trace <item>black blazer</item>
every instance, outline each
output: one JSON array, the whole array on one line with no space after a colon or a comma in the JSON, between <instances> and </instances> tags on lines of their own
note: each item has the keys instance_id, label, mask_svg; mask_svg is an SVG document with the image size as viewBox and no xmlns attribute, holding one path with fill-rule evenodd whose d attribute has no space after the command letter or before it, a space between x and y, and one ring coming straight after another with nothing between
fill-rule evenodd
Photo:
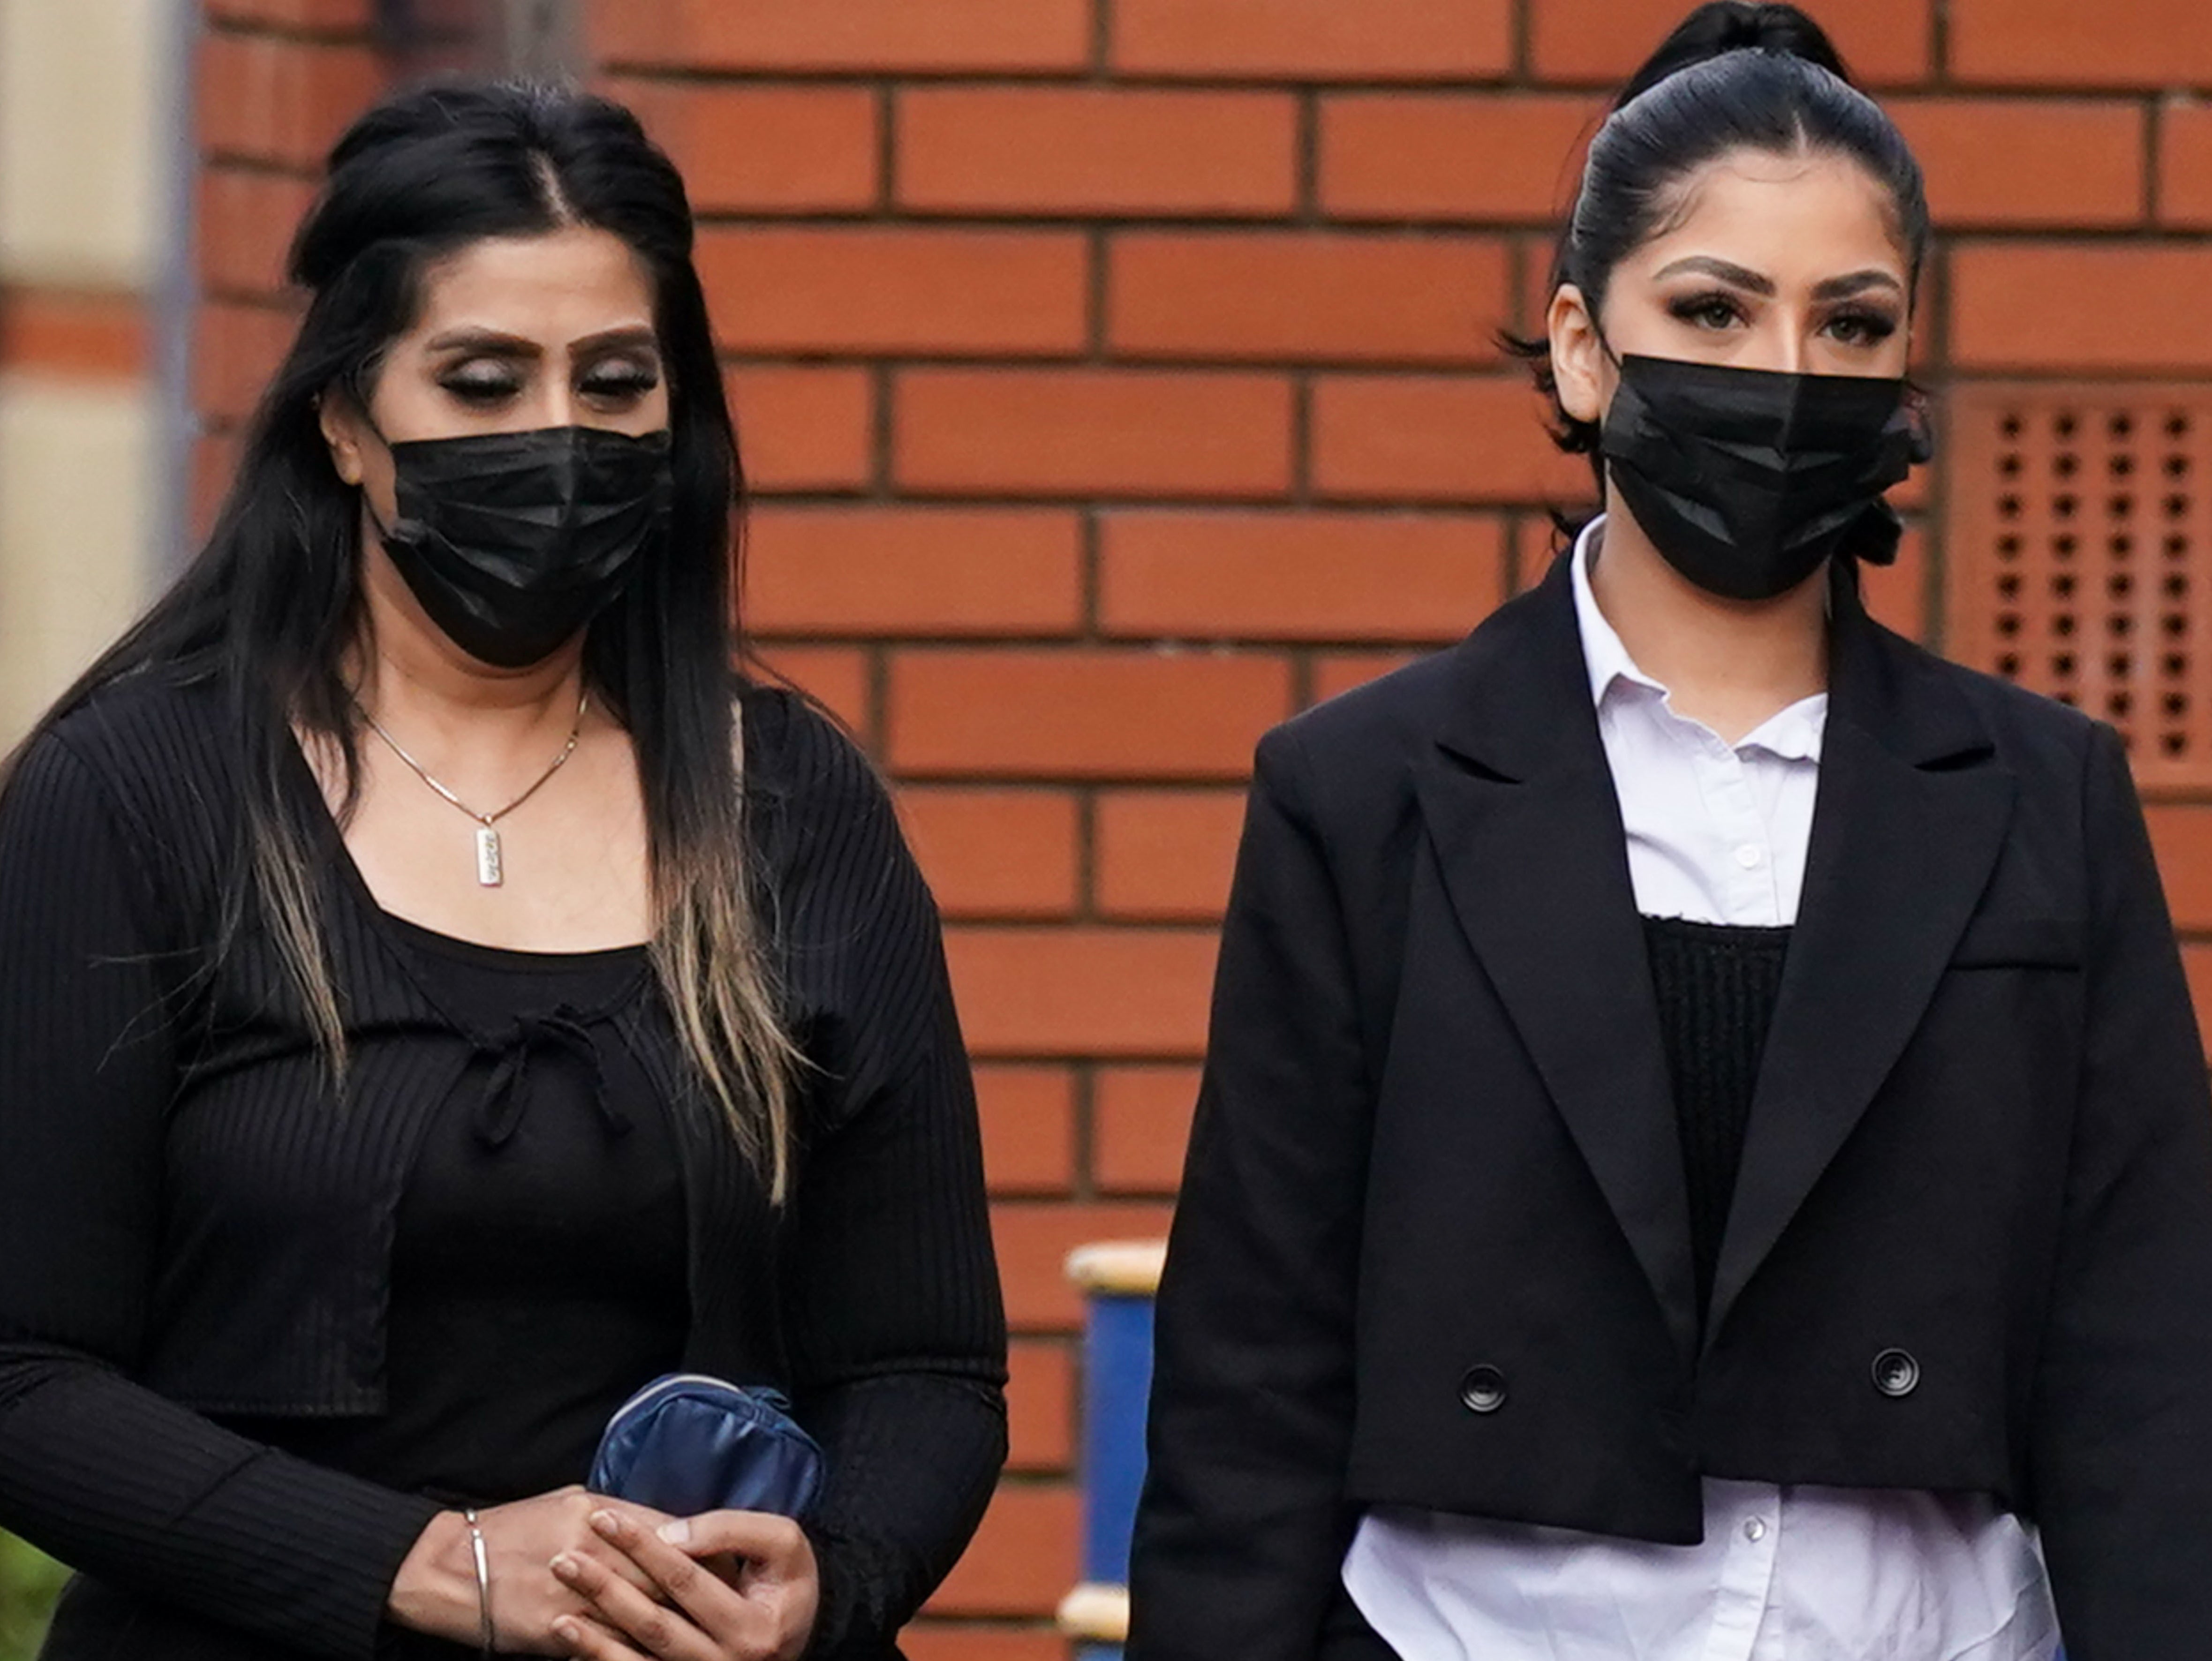
<instances>
[{"instance_id":1,"label":"black blazer","mask_svg":"<svg viewBox=\"0 0 2212 1661\"><path fill-rule=\"evenodd\" d=\"M2059 705L1942 661L1867 619L1847 578L1835 584L1829 718L1805 884L1703 1338L1694 1298L1686 1190L1649 967L1562 558L1541 588L1508 605L1460 646L1309 712L1262 740L1221 954L1209 1056L1159 1305L1148 1483L1134 1542L1133 1661L1308 1661L1320 1651L1350 1533L1364 1507L1395 1504L1679 1543L1700 1537L1700 1477L1988 1493L2040 1524L2073 1661L2197 1661L2212 1650L2212 1122L2203 1053L2142 818L2115 733Z\"/></svg>"}]
</instances>

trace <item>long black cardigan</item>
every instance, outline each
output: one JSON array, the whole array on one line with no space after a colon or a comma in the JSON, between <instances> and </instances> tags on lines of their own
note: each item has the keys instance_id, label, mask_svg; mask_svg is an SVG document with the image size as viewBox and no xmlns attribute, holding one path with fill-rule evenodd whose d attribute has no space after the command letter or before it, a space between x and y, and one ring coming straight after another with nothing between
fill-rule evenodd
<instances>
[{"instance_id":1,"label":"long black cardigan","mask_svg":"<svg viewBox=\"0 0 2212 1661\"><path fill-rule=\"evenodd\" d=\"M227 758L218 689L146 682L111 689L30 747L0 799L0 1521L84 1571L89 1583L65 1602L49 1655L106 1654L127 1627L130 1654L368 1656L390 1637L381 1610L393 1572L436 1506L262 1446L222 1429L208 1415L374 1414L381 1406L383 1320L393 1217L413 1149L469 1057L468 1041L420 989L325 815L321 902L353 1055L343 1100L336 1100L267 940L252 928L218 961L222 880L240 844L241 785ZM622 1036L675 1103L690 1237L689 1367L742 1379L784 1381L830 1455L830 1486L813 1525L825 1597L813 1655L876 1658L957 1557L978 1521L1004 1454L1004 1328L988 1233L972 1092L930 899L868 765L829 724L787 693L744 693L748 818L793 1028L811 1062L796 1198L778 1217L714 1111L689 1085L659 996L634 1004Z\"/></svg>"}]
</instances>

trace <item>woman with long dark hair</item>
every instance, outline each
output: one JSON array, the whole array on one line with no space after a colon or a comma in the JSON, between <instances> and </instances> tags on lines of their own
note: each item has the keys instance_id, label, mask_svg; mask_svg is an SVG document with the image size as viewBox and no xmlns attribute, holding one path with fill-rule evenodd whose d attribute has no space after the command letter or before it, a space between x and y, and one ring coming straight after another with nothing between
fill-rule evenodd
<instances>
[{"instance_id":1,"label":"woman with long dark hair","mask_svg":"<svg viewBox=\"0 0 2212 1661\"><path fill-rule=\"evenodd\" d=\"M1004 1342L969 1082L931 904L874 774L802 699L733 673L732 553L742 484L679 177L627 113L603 100L544 88L457 86L397 97L343 137L291 256L307 313L257 416L213 536L189 570L55 707L11 761L0 804L0 1522L78 1567L46 1646L51 1658L531 1653L714 1661L893 1656L895 1637L972 1534L1004 1456ZM804 1524L742 1511L672 1518L580 1488L608 1416L641 1384L678 1369L782 1390L826 1455L826 1488Z\"/></svg>"},{"instance_id":2,"label":"woman with long dark hair","mask_svg":"<svg viewBox=\"0 0 2212 1661\"><path fill-rule=\"evenodd\" d=\"M1133 1547L1132 1661L2050 1661L2063 1634L2074 1661L2196 1661L2212 1646L2212 1118L2203 1050L2120 739L2080 713L1937 660L1865 615L1857 570L1895 557L1899 524L1881 498L1930 444L1906 366L1930 232L1919 169L1899 131L1794 6L1716 3L1697 9L1630 82L1592 141L1534 356L1565 447L1593 459L1603 505L1536 586L1449 651L1310 712L1263 739L1222 951L1210 1050L1160 1298L1149 1482Z\"/></svg>"}]
</instances>

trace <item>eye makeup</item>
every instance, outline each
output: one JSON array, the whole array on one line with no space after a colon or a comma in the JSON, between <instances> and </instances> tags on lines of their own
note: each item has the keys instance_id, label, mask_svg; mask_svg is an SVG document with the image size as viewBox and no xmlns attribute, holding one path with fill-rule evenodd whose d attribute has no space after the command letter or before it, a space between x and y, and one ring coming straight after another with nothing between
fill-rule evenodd
<instances>
[{"instance_id":1,"label":"eye makeup","mask_svg":"<svg viewBox=\"0 0 2212 1661\"><path fill-rule=\"evenodd\" d=\"M1664 302L1668 314L1680 322L1698 329L1719 331L1748 321L1747 308L1735 293L1723 289L1708 289L1670 295Z\"/></svg>"},{"instance_id":2,"label":"eye makeup","mask_svg":"<svg viewBox=\"0 0 2212 1661\"><path fill-rule=\"evenodd\" d=\"M472 411L487 411L521 395L541 367L542 356L534 348L477 348L434 370L434 381L447 394ZM625 349L592 355L574 366L574 388L578 396L605 410L627 408L654 392L663 382L656 353Z\"/></svg>"},{"instance_id":3,"label":"eye makeup","mask_svg":"<svg viewBox=\"0 0 2212 1661\"><path fill-rule=\"evenodd\" d=\"M1705 332L1717 332L1750 326L1754 308L1739 292L1726 288L1709 288L1666 296L1662 302L1669 316L1688 328ZM1839 344L1851 348L1872 349L1890 338L1902 325L1895 311L1879 305L1857 302L1836 306L1820 319L1819 329Z\"/></svg>"}]
</instances>

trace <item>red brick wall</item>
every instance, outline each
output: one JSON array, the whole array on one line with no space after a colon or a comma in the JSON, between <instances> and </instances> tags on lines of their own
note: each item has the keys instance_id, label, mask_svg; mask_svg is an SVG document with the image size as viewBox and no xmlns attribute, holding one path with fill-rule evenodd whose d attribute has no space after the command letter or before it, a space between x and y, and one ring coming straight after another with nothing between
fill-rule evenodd
<instances>
[{"instance_id":1,"label":"red brick wall","mask_svg":"<svg viewBox=\"0 0 2212 1661\"><path fill-rule=\"evenodd\" d=\"M980 1542L910 1646L918 1661L1038 1661L1063 1653L1046 1619L1075 1573L1073 1300L1058 1265L1074 1243L1158 1231L1175 1183L1249 749L1270 722L1462 632L1543 564L1546 502L1583 484L1540 441L1536 409L1491 335L1538 319L1552 217L1573 176L1568 158L1604 94L1685 8L1660 0L599 0L591 33L607 86L634 102L686 168L703 222L702 253L759 502L751 544L750 617L775 660L843 714L900 780L912 835L938 891L980 1082L1015 1347L1014 1468ZM1856 0L1825 8L1844 51L1921 149L1943 236L1920 328L1922 373L1939 387L1978 378L2212 374L2212 28L2192 0ZM218 436L245 407L286 324L271 301L276 257L321 146L381 81L363 0L213 0L206 61L202 404ZM1881 613L1940 642L1942 467L1910 499L1929 522L1874 591ZM2212 932L2212 809L2176 802L2154 813L2183 922Z\"/></svg>"},{"instance_id":2,"label":"red brick wall","mask_svg":"<svg viewBox=\"0 0 2212 1661\"><path fill-rule=\"evenodd\" d=\"M205 0L198 65L198 137L203 164L197 200L198 265L202 295L192 353L194 398L202 428L193 485L197 523L204 529L234 465L237 434L290 336L294 313L283 289L284 256L294 229L311 198L321 157L351 119L385 88L392 66L376 48L370 30L375 0Z\"/></svg>"}]
</instances>

